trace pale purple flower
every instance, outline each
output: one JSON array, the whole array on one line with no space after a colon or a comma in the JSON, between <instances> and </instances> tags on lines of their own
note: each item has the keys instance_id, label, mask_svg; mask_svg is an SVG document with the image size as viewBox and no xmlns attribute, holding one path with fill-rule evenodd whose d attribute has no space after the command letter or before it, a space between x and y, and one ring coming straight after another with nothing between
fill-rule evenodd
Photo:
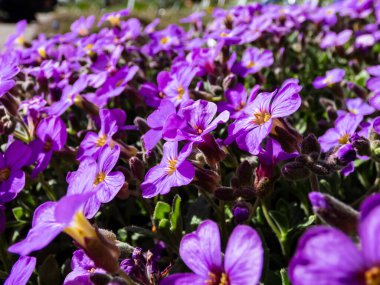
<instances>
[{"instance_id":1,"label":"pale purple flower","mask_svg":"<svg viewBox=\"0 0 380 285\"><path fill-rule=\"evenodd\" d=\"M264 92L257 95L252 103L244 109L244 114L237 119L234 123L229 126L228 130L229 136L226 141L226 143L230 143L235 140L240 148L254 154L258 154L261 143L270 133L276 119L288 116L297 111L301 104L301 99L298 93L301 88L295 80L287 80L280 89L270 93Z\"/></svg>"},{"instance_id":2,"label":"pale purple flower","mask_svg":"<svg viewBox=\"0 0 380 285\"><path fill-rule=\"evenodd\" d=\"M0 68L1 66L0 73L0 97L2 96L12 88L14 87L16 83L14 79L15 76L19 73L20 69L18 65L19 63L16 53L12 52L8 52L7 54L2 54L0 57Z\"/></svg>"},{"instance_id":3,"label":"pale purple flower","mask_svg":"<svg viewBox=\"0 0 380 285\"><path fill-rule=\"evenodd\" d=\"M321 136L318 140L321 145L322 150L325 152L336 146L343 145L350 143L350 138L355 132L359 125L362 120L362 116L358 116L351 114L347 114L338 118L334 123L334 128L327 130L325 134Z\"/></svg>"},{"instance_id":4,"label":"pale purple flower","mask_svg":"<svg viewBox=\"0 0 380 285\"><path fill-rule=\"evenodd\" d=\"M343 69L339 69L338 68L334 69L327 71L325 76L320 76L316 78L313 82L313 85L315 89L320 89L326 87L331 86L337 83L341 82L345 75L345 71Z\"/></svg>"},{"instance_id":5,"label":"pale purple flower","mask_svg":"<svg viewBox=\"0 0 380 285\"><path fill-rule=\"evenodd\" d=\"M92 15L86 18L83 16L82 15L79 19L72 23L70 28L72 32L77 34L81 36L85 36L89 35L91 27L92 27L95 21L95 16Z\"/></svg>"},{"instance_id":6,"label":"pale purple flower","mask_svg":"<svg viewBox=\"0 0 380 285\"><path fill-rule=\"evenodd\" d=\"M352 114L360 116L364 116L369 115L375 112L375 109L360 98L356 98L352 99L346 99L346 105L348 112L352 113ZM338 115L339 117L347 113L347 112L340 110L338 110Z\"/></svg>"},{"instance_id":7,"label":"pale purple flower","mask_svg":"<svg viewBox=\"0 0 380 285\"><path fill-rule=\"evenodd\" d=\"M289 265L289 273L290 281L295 285L361 285L378 284L380 273L379 263L380 265L379 238L380 224L378 218L380 214L380 194L369 196L361 206L360 213L361 213L358 229L360 240L360 246L358 247L351 238L335 228L324 226L317 226L310 229L299 240L297 249Z\"/></svg>"},{"instance_id":8,"label":"pale purple flower","mask_svg":"<svg viewBox=\"0 0 380 285\"><path fill-rule=\"evenodd\" d=\"M326 34L321 41L320 46L323 49L342 46L347 42L348 42L351 37L352 33L352 31L350 30L345 30L339 33L330 32L326 33Z\"/></svg>"},{"instance_id":9,"label":"pale purple flower","mask_svg":"<svg viewBox=\"0 0 380 285\"><path fill-rule=\"evenodd\" d=\"M160 283L162 285L200 285L204 284L217 285L223 284L240 285L245 285L249 284L254 285L258 284L261 276L263 264L263 256L264 252L260 238L256 231L250 227L245 225L240 225L235 227L229 238L224 256L221 252L221 243L219 229L217 224L210 220L206 220L199 225L197 231L186 235L182 239L180 245L180 255L184 263L195 273L182 273L169 276Z\"/></svg>"},{"instance_id":10,"label":"pale purple flower","mask_svg":"<svg viewBox=\"0 0 380 285\"><path fill-rule=\"evenodd\" d=\"M113 27L117 27L120 26L121 22L121 18L125 17L129 15L130 11L129 9L125 9L121 10L104 14L101 18L98 23L98 26L100 26L105 22L109 22Z\"/></svg>"},{"instance_id":11,"label":"pale purple flower","mask_svg":"<svg viewBox=\"0 0 380 285\"><path fill-rule=\"evenodd\" d=\"M273 54L270 50L261 50L257 48L253 47L247 49L243 54L242 61L238 63L233 66L232 71L244 77L250 74L254 74L258 72L265 67L272 65L274 61Z\"/></svg>"},{"instance_id":12,"label":"pale purple flower","mask_svg":"<svg viewBox=\"0 0 380 285\"><path fill-rule=\"evenodd\" d=\"M150 198L162 194L162 195L168 193L172 187L175 187L187 185L191 182L194 176L195 172L193 165L185 159L190 155L192 148L192 144L186 144L178 154L178 142L166 142L163 147L163 156L160 163L149 170L145 176L144 182L141 184L142 194L144 198Z\"/></svg>"}]
</instances>

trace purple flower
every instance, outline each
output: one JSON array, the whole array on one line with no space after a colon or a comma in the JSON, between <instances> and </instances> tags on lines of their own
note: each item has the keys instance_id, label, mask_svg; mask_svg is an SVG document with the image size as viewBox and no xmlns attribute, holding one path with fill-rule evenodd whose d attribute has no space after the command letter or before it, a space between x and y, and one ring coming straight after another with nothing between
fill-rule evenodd
<instances>
[{"instance_id":1,"label":"purple flower","mask_svg":"<svg viewBox=\"0 0 380 285\"><path fill-rule=\"evenodd\" d=\"M321 41L320 46L323 49L342 46L347 42L348 42L352 34L352 31L350 30L345 30L337 34L333 32L328 32Z\"/></svg>"},{"instance_id":2,"label":"purple flower","mask_svg":"<svg viewBox=\"0 0 380 285\"><path fill-rule=\"evenodd\" d=\"M215 118L214 117L217 112L217 107L215 103L210 102L203 100L198 100L193 103L183 108L182 109L180 114L171 115L166 121L163 132L163 137L167 140L177 141L186 140L192 142L200 143L205 141L205 136L218 127L218 124L227 122L229 118L229 111L224 111Z\"/></svg>"},{"instance_id":3,"label":"purple flower","mask_svg":"<svg viewBox=\"0 0 380 285\"><path fill-rule=\"evenodd\" d=\"M81 210L84 202L88 199L90 195L86 195L79 195L65 196L57 202L46 202L42 204L35 210L33 218L32 227L25 239L9 247L10 252L19 254L25 256L34 251L42 249L50 243L57 235L63 231L72 237L77 243L83 247L85 246L85 239L97 236L95 230L85 218Z\"/></svg>"},{"instance_id":4,"label":"purple flower","mask_svg":"<svg viewBox=\"0 0 380 285\"><path fill-rule=\"evenodd\" d=\"M270 93L264 92L257 95L252 103L244 109L244 114L228 127L229 136L226 142L229 143L235 140L240 148L254 154L258 154L261 142L267 137L276 121L276 119L288 116L294 113L301 106L301 99L298 93L300 90L300 86L295 81L291 80L292 81L286 81L280 89Z\"/></svg>"},{"instance_id":5,"label":"purple flower","mask_svg":"<svg viewBox=\"0 0 380 285\"><path fill-rule=\"evenodd\" d=\"M15 82L13 78L18 74L20 70L18 66L18 58L15 52L8 52L8 53L0 56L0 67L1 65L0 74L0 97L2 96L12 88L14 87L16 83Z\"/></svg>"},{"instance_id":6,"label":"purple flower","mask_svg":"<svg viewBox=\"0 0 380 285\"><path fill-rule=\"evenodd\" d=\"M195 172L193 165L185 159L190 155L192 148L192 144L188 144L183 147L180 153L178 153L178 142L166 142L163 147L163 156L160 163L149 170L145 176L144 182L141 185L142 193L144 198L150 198L158 195L159 194L165 194L169 192L172 187L175 187L187 185L191 182L194 176Z\"/></svg>"},{"instance_id":7,"label":"purple flower","mask_svg":"<svg viewBox=\"0 0 380 285\"><path fill-rule=\"evenodd\" d=\"M377 284L380 279L380 256L378 244L380 225L378 218L380 214L380 196L379 194L368 197L361 206L361 211L360 220L358 228L360 240L360 249L354 244L353 240L337 229L325 226L317 226L307 231L298 242L298 246L289 266L289 276L293 285L306 285L321 284L340 285L344 284L351 285L362 285Z\"/></svg>"},{"instance_id":8,"label":"purple flower","mask_svg":"<svg viewBox=\"0 0 380 285\"><path fill-rule=\"evenodd\" d=\"M98 26L101 26L104 22L108 21L113 27L117 27L120 26L121 22L121 18L129 15L130 11L129 9L124 9L114 12L108 13L102 16L99 22L98 21Z\"/></svg>"},{"instance_id":9,"label":"purple flower","mask_svg":"<svg viewBox=\"0 0 380 285\"><path fill-rule=\"evenodd\" d=\"M19 141L15 141L10 144L4 154L0 154L0 203L5 203L10 201L14 199L20 191L24 188L25 182L25 173L20 169L24 166L27 165L31 152L29 147L23 143Z\"/></svg>"},{"instance_id":10,"label":"purple flower","mask_svg":"<svg viewBox=\"0 0 380 285\"><path fill-rule=\"evenodd\" d=\"M375 109L360 98L355 98L353 99L346 99L346 104L347 110L354 115L363 116L369 115L376 111L375 110ZM339 117L347 113L347 112L340 110L338 110L338 115Z\"/></svg>"},{"instance_id":11,"label":"purple flower","mask_svg":"<svg viewBox=\"0 0 380 285\"><path fill-rule=\"evenodd\" d=\"M34 257L25 256L21 256L18 260L13 266L10 274L6 280L5 281L4 285L26 285L34 270L36 265L36 258Z\"/></svg>"},{"instance_id":12,"label":"purple flower","mask_svg":"<svg viewBox=\"0 0 380 285\"><path fill-rule=\"evenodd\" d=\"M95 16L92 15L86 18L83 16L74 22L72 24L70 28L72 32L77 34L81 36L87 36L90 32L90 30L93 25L95 20Z\"/></svg>"},{"instance_id":13,"label":"purple flower","mask_svg":"<svg viewBox=\"0 0 380 285\"><path fill-rule=\"evenodd\" d=\"M243 114L245 109L248 105L252 104L256 96L259 91L260 87L259 85L255 85L252 89L249 95L247 97L247 92L242 84L238 84L234 87L226 90L225 94L226 102L218 102L218 111L221 112L226 110L230 112L231 118L236 119Z\"/></svg>"},{"instance_id":14,"label":"purple flower","mask_svg":"<svg viewBox=\"0 0 380 285\"><path fill-rule=\"evenodd\" d=\"M269 50L261 50L257 48L253 47L254 48L249 48L243 53L242 61L236 64L232 69L233 72L239 74L244 77L250 74L254 74L258 72L263 68L272 65L274 61L272 52Z\"/></svg>"},{"instance_id":15,"label":"purple flower","mask_svg":"<svg viewBox=\"0 0 380 285\"><path fill-rule=\"evenodd\" d=\"M36 161L38 162L32 172L31 177L35 178L41 172L46 169L51 159L53 152L61 150L64 146L66 142L67 138L67 134L66 127L64 123L59 117L51 116L52 117L45 118L40 121L37 127L36 132L37 139L32 142L31 145L32 154L31 159L32 163Z\"/></svg>"},{"instance_id":16,"label":"purple flower","mask_svg":"<svg viewBox=\"0 0 380 285\"><path fill-rule=\"evenodd\" d=\"M322 150L325 152L336 146L343 145L350 143L350 137L354 134L363 117L350 114L347 114L338 118L334 123L334 128L327 130L325 134L321 136L318 140L321 145Z\"/></svg>"},{"instance_id":17,"label":"purple flower","mask_svg":"<svg viewBox=\"0 0 380 285\"><path fill-rule=\"evenodd\" d=\"M106 144L112 147L114 143L111 137L118 131L117 122L110 110L102 109L99 114L101 125L100 131L97 134L93 132L88 132L81 143L79 147L78 156L78 160L83 160L85 157L92 156L95 160L98 156L101 148Z\"/></svg>"},{"instance_id":18,"label":"purple flower","mask_svg":"<svg viewBox=\"0 0 380 285\"><path fill-rule=\"evenodd\" d=\"M345 75L345 71L342 69L337 69L334 69L327 71L325 76L320 76L316 78L313 82L313 85L315 89L320 89L329 86L329 87L337 83L341 82Z\"/></svg>"},{"instance_id":19,"label":"purple flower","mask_svg":"<svg viewBox=\"0 0 380 285\"><path fill-rule=\"evenodd\" d=\"M24 34L26 30L28 24L26 20L20 20L16 25L16 29L15 33L9 36L4 46L10 49L14 48L15 43L16 44L20 46L24 46L25 42Z\"/></svg>"},{"instance_id":20,"label":"purple flower","mask_svg":"<svg viewBox=\"0 0 380 285\"><path fill-rule=\"evenodd\" d=\"M206 220L199 225L197 231L186 235L182 238L180 246L180 255L184 263L195 273L181 273L170 276L162 281L161 285L203 284L218 285L222 284L245 285L250 284L255 285L259 282L262 270L263 262L263 250L261 241L259 236L254 229L245 225L240 225L235 227L229 239L224 256L222 256L221 249L220 233L217 224L210 220Z\"/></svg>"},{"instance_id":21,"label":"purple flower","mask_svg":"<svg viewBox=\"0 0 380 285\"><path fill-rule=\"evenodd\" d=\"M176 113L176 109L174 105L168 100L162 100L160 106L152 113L150 115L147 119L147 124L151 129L143 135L144 148L148 151L152 150L162 137L163 128L166 122L167 118L171 115Z\"/></svg>"},{"instance_id":22,"label":"purple flower","mask_svg":"<svg viewBox=\"0 0 380 285\"><path fill-rule=\"evenodd\" d=\"M107 273L101 269L96 267L95 263L89 258L83 250L76 250L73 255L71 262L71 267L72 271L66 277L63 284L66 285L78 285L76 284L85 285L90 285L94 284L90 281L90 275L94 273Z\"/></svg>"},{"instance_id":23,"label":"purple flower","mask_svg":"<svg viewBox=\"0 0 380 285\"><path fill-rule=\"evenodd\" d=\"M83 211L87 218L92 218L98 211L102 203L109 203L117 194L119 192L125 181L124 175L120 172L111 172L118 160L120 155L120 149L118 145L116 145L111 149L107 144L100 149L97 161L92 157L86 157L81 162L77 171L68 174L67 179L69 185L67 193L69 195L89 193L95 192L94 196L89 197L88 201L84 204Z\"/></svg>"}]
</instances>

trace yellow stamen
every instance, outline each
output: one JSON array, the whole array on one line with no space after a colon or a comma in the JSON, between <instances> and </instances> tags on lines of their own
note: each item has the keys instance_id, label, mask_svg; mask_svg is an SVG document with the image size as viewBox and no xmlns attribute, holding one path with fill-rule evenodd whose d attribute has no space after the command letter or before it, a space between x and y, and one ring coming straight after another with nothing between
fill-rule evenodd
<instances>
[{"instance_id":1,"label":"yellow stamen","mask_svg":"<svg viewBox=\"0 0 380 285\"><path fill-rule=\"evenodd\" d=\"M250 61L248 65L247 64L247 68L251 68L255 66L255 62L254 61Z\"/></svg>"},{"instance_id":2,"label":"yellow stamen","mask_svg":"<svg viewBox=\"0 0 380 285\"><path fill-rule=\"evenodd\" d=\"M169 175L173 174L176 170L176 166L178 161L174 159L169 159L167 169L167 174Z\"/></svg>"},{"instance_id":3,"label":"yellow stamen","mask_svg":"<svg viewBox=\"0 0 380 285\"><path fill-rule=\"evenodd\" d=\"M223 32L219 35L222 37L228 37L228 34L224 32Z\"/></svg>"},{"instance_id":4,"label":"yellow stamen","mask_svg":"<svg viewBox=\"0 0 380 285\"><path fill-rule=\"evenodd\" d=\"M0 169L0 182L4 182L5 181L9 178L10 174L11 173L9 168L7 166L6 168Z\"/></svg>"},{"instance_id":5,"label":"yellow stamen","mask_svg":"<svg viewBox=\"0 0 380 285\"><path fill-rule=\"evenodd\" d=\"M202 134L204 130L196 125L194 125L194 128L196 132L198 135Z\"/></svg>"},{"instance_id":6,"label":"yellow stamen","mask_svg":"<svg viewBox=\"0 0 380 285\"><path fill-rule=\"evenodd\" d=\"M365 272L365 284L368 285L380 285L380 267L373 267L371 268Z\"/></svg>"},{"instance_id":7,"label":"yellow stamen","mask_svg":"<svg viewBox=\"0 0 380 285\"><path fill-rule=\"evenodd\" d=\"M253 122L258 125L262 125L268 121L271 117L271 115L265 111L261 111L261 110L255 113L254 114L255 120L254 118Z\"/></svg>"},{"instance_id":8,"label":"yellow stamen","mask_svg":"<svg viewBox=\"0 0 380 285\"><path fill-rule=\"evenodd\" d=\"M323 81L323 83L327 85L331 85L332 84L333 76L330 75L326 77Z\"/></svg>"},{"instance_id":9,"label":"yellow stamen","mask_svg":"<svg viewBox=\"0 0 380 285\"><path fill-rule=\"evenodd\" d=\"M339 137L338 141L339 143L343 145L343 144L347 144L349 141L350 135L348 134L343 135L340 139Z\"/></svg>"},{"instance_id":10,"label":"yellow stamen","mask_svg":"<svg viewBox=\"0 0 380 285\"><path fill-rule=\"evenodd\" d=\"M95 186L101 183L105 180L106 176L107 175L103 172L100 172L96 177L94 182L94 186Z\"/></svg>"},{"instance_id":11,"label":"yellow stamen","mask_svg":"<svg viewBox=\"0 0 380 285\"><path fill-rule=\"evenodd\" d=\"M52 141L50 139L46 139L48 140L44 143L43 150L46 152L50 151L52 147Z\"/></svg>"},{"instance_id":12,"label":"yellow stamen","mask_svg":"<svg viewBox=\"0 0 380 285\"><path fill-rule=\"evenodd\" d=\"M88 238L97 238L97 236L96 232L94 228L85 217L81 211L80 211L75 214L71 225L68 227L64 229L64 232L74 239L80 246L85 247L86 244L85 241Z\"/></svg>"},{"instance_id":13,"label":"yellow stamen","mask_svg":"<svg viewBox=\"0 0 380 285\"><path fill-rule=\"evenodd\" d=\"M105 145L107 141L107 135L105 134L101 135L100 135L97 140L96 142L96 146L101 147Z\"/></svg>"},{"instance_id":14,"label":"yellow stamen","mask_svg":"<svg viewBox=\"0 0 380 285\"><path fill-rule=\"evenodd\" d=\"M211 285L228 285L230 284L229 279L227 274L223 272L221 275L218 275L212 272L209 272L208 274L210 278L204 282L206 283L204 284Z\"/></svg>"},{"instance_id":15,"label":"yellow stamen","mask_svg":"<svg viewBox=\"0 0 380 285\"><path fill-rule=\"evenodd\" d=\"M246 103L242 101L238 107L235 109L238 111L242 110L246 105Z\"/></svg>"},{"instance_id":16,"label":"yellow stamen","mask_svg":"<svg viewBox=\"0 0 380 285\"><path fill-rule=\"evenodd\" d=\"M81 28L78 33L80 34L78 35L84 36L88 35L88 30L85 28Z\"/></svg>"},{"instance_id":17,"label":"yellow stamen","mask_svg":"<svg viewBox=\"0 0 380 285\"><path fill-rule=\"evenodd\" d=\"M168 43L170 38L168 36L164 36L166 37L161 38L160 42L161 44L165 44Z\"/></svg>"},{"instance_id":18,"label":"yellow stamen","mask_svg":"<svg viewBox=\"0 0 380 285\"><path fill-rule=\"evenodd\" d=\"M182 98L185 92L184 88L181 86L180 85L177 89L178 94L177 98L179 99L183 99Z\"/></svg>"},{"instance_id":19,"label":"yellow stamen","mask_svg":"<svg viewBox=\"0 0 380 285\"><path fill-rule=\"evenodd\" d=\"M108 21L110 22L112 26L119 26L120 24L120 15L113 15L108 17Z\"/></svg>"},{"instance_id":20,"label":"yellow stamen","mask_svg":"<svg viewBox=\"0 0 380 285\"><path fill-rule=\"evenodd\" d=\"M332 15L334 12L334 10L332 9L327 9L326 12L327 15Z\"/></svg>"},{"instance_id":21,"label":"yellow stamen","mask_svg":"<svg viewBox=\"0 0 380 285\"><path fill-rule=\"evenodd\" d=\"M25 43L25 38L23 36L19 36L16 40L16 43L20 45L21 46L23 46Z\"/></svg>"},{"instance_id":22,"label":"yellow stamen","mask_svg":"<svg viewBox=\"0 0 380 285\"><path fill-rule=\"evenodd\" d=\"M46 58L47 56L45 47L42 47L38 48L38 54L39 54L41 58Z\"/></svg>"}]
</instances>

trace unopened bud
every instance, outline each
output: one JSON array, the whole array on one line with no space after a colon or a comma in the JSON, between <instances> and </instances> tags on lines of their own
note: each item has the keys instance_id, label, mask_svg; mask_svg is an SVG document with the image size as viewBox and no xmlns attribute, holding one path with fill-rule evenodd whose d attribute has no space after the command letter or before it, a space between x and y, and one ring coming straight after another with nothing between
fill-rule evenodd
<instances>
[{"instance_id":1,"label":"unopened bud","mask_svg":"<svg viewBox=\"0 0 380 285\"><path fill-rule=\"evenodd\" d=\"M212 170L198 167L195 167L195 177L193 181L194 184L199 186L204 189L208 192L213 192L220 184L220 177L218 173Z\"/></svg>"},{"instance_id":2,"label":"unopened bud","mask_svg":"<svg viewBox=\"0 0 380 285\"><path fill-rule=\"evenodd\" d=\"M235 196L234 191L232 188L226 187L219 187L221 188L217 188L214 193L215 197L219 199L219 200L226 201L231 201L235 200Z\"/></svg>"},{"instance_id":3,"label":"unopened bud","mask_svg":"<svg viewBox=\"0 0 380 285\"><path fill-rule=\"evenodd\" d=\"M301 145L301 153L304 154L310 154L314 152L315 152L319 154L321 150L321 148L317 138L315 135L311 133L304 138Z\"/></svg>"},{"instance_id":4,"label":"unopened bud","mask_svg":"<svg viewBox=\"0 0 380 285\"><path fill-rule=\"evenodd\" d=\"M333 121L332 122L336 120L338 116L336 109L330 106L328 106L326 110L327 112L327 114L329 121Z\"/></svg>"},{"instance_id":5,"label":"unopened bud","mask_svg":"<svg viewBox=\"0 0 380 285\"><path fill-rule=\"evenodd\" d=\"M287 179L294 180L303 180L308 178L310 174L309 170L306 168L302 162L294 161L295 162L290 162L284 165L282 169L282 173Z\"/></svg>"},{"instance_id":6,"label":"unopened bud","mask_svg":"<svg viewBox=\"0 0 380 285\"><path fill-rule=\"evenodd\" d=\"M146 133L150 128L147 123L146 120L140 117L136 117L134 120L134 125L136 125L139 129L142 134Z\"/></svg>"},{"instance_id":7,"label":"unopened bud","mask_svg":"<svg viewBox=\"0 0 380 285\"><path fill-rule=\"evenodd\" d=\"M117 194L117 196L116 196L118 199L125 200L129 198L130 194L128 182L124 182L124 183L122 187Z\"/></svg>"},{"instance_id":8,"label":"unopened bud","mask_svg":"<svg viewBox=\"0 0 380 285\"><path fill-rule=\"evenodd\" d=\"M356 233L359 215L359 213L349 206L340 201L333 197L327 194L316 192L311 192L309 195L309 199L313 207L313 210L321 220L328 224L337 228L348 234L354 234Z\"/></svg>"},{"instance_id":9,"label":"unopened bud","mask_svg":"<svg viewBox=\"0 0 380 285\"><path fill-rule=\"evenodd\" d=\"M255 189L256 195L262 199L271 194L271 193L273 189L273 184L270 180L269 178L265 177L259 179L257 178L255 182Z\"/></svg>"},{"instance_id":10,"label":"unopened bud","mask_svg":"<svg viewBox=\"0 0 380 285\"><path fill-rule=\"evenodd\" d=\"M230 74L226 76L223 81L223 89L226 90L231 88L235 86L237 82L237 79L235 74Z\"/></svg>"},{"instance_id":11,"label":"unopened bud","mask_svg":"<svg viewBox=\"0 0 380 285\"><path fill-rule=\"evenodd\" d=\"M19 104L16 98L9 93L5 93L4 95L0 96L0 101L11 115L13 116L17 116L18 114Z\"/></svg>"},{"instance_id":12,"label":"unopened bud","mask_svg":"<svg viewBox=\"0 0 380 285\"><path fill-rule=\"evenodd\" d=\"M203 142L202 142L196 146L202 151L202 153L205 155L207 163L211 166L213 166L226 157L225 153L220 147L213 136L210 134L206 134L203 138Z\"/></svg>"},{"instance_id":13,"label":"unopened bud","mask_svg":"<svg viewBox=\"0 0 380 285\"><path fill-rule=\"evenodd\" d=\"M91 282L95 285L108 285L112 278L112 276L102 273L92 273L91 275L90 273L90 278Z\"/></svg>"},{"instance_id":14,"label":"unopened bud","mask_svg":"<svg viewBox=\"0 0 380 285\"><path fill-rule=\"evenodd\" d=\"M237 178L238 178L240 186L248 186L252 185L253 179L253 169L249 162L246 160L244 160L238 167L236 173Z\"/></svg>"},{"instance_id":15,"label":"unopened bud","mask_svg":"<svg viewBox=\"0 0 380 285\"><path fill-rule=\"evenodd\" d=\"M370 156L371 151L370 146L370 142L367 138L354 134L351 138L350 140L358 155L365 156Z\"/></svg>"},{"instance_id":16,"label":"unopened bud","mask_svg":"<svg viewBox=\"0 0 380 285\"><path fill-rule=\"evenodd\" d=\"M300 134L292 127L282 118L277 118L273 120L273 125L272 129L270 133L270 136L280 143L282 148L287 152L290 153L297 151L303 139L302 135Z\"/></svg>"},{"instance_id":17,"label":"unopened bud","mask_svg":"<svg viewBox=\"0 0 380 285\"><path fill-rule=\"evenodd\" d=\"M240 224L246 221L248 218L250 214L250 205L246 202L242 201L238 201L233 207L232 211L234 218L234 219L237 224Z\"/></svg>"},{"instance_id":18,"label":"unopened bud","mask_svg":"<svg viewBox=\"0 0 380 285\"><path fill-rule=\"evenodd\" d=\"M144 179L145 171L144 165L142 161L138 158L136 156L129 158L129 165L132 172L132 173L137 180L141 181Z\"/></svg>"},{"instance_id":19,"label":"unopened bud","mask_svg":"<svg viewBox=\"0 0 380 285\"><path fill-rule=\"evenodd\" d=\"M348 82L347 85L348 88L354 92L357 97L364 99L366 99L368 94L366 90L358 85L352 82Z\"/></svg>"},{"instance_id":20,"label":"unopened bud","mask_svg":"<svg viewBox=\"0 0 380 285\"><path fill-rule=\"evenodd\" d=\"M255 198L257 193L253 187L245 186L247 187L241 187L235 190L235 197L241 197L245 199L246 200L251 200Z\"/></svg>"}]
</instances>

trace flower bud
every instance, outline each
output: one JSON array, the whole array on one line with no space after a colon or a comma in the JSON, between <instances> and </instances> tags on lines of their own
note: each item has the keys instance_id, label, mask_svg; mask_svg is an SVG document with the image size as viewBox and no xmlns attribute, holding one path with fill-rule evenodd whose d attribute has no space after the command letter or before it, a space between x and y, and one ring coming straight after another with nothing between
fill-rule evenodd
<instances>
[{"instance_id":1,"label":"flower bud","mask_svg":"<svg viewBox=\"0 0 380 285\"><path fill-rule=\"evenodd\" d=\"M371 153L370 142L367 138L360 136L359 135L355 133L351 138L350 140L358 155L365 156L370 156Z\"/></svg>"},{"instance_id":2,"label":"flower bud","mask_svg":"<svg viewBox=\"0 0 380 285\"><path fill-rule=\"evenodd\" d=\"M327 112L328 119L332 122L336 120L338 117L338 116L337 112L335 108L331 106L328 106L326 110Z\"/></svg>"},{"instance_id":3,"label":"flower bud","mask_svg":"<svg viewBox=\"0 0 380 285\"><path fill-rule=\"evenodd\" d=\"M251 200L255 198L257 193L253 187L245 186L247 187L241 187L235 190L235 197L241 197L245 199L246 200Z\"/></svg>"},{"instance_id":4,"label":"flower bud","mask_svg":"<svg viewBox=\"0 0 380 285\"><path fill-rule=\"evenodd\" d=\"M316 192L310 192L309 195L309 199L313 207L313 210L320 219L326 223L339 229L343 231L348 234L355 234L356 232L359 215L359 213L349 206L345 204L333 197L327 194Z\"/></svg>"},{"instance_id":5,"label":"flower bud","mask_svg":"<svg viewBox=\"0 0 380 285\"><path fill-rule=\"evenodd\" d=\"M311 133L304 138L301 145L301 153L304 154L310 154L314 152L320 154L321 148L316 136L312 133Z\"/></svg>"},{"instance_id":6,"label":"flower bud","mask_svg":"<svg viewBox=\"0 0 380 285\"><path fill-rule=\"evenodd\" d=\"M219 200L226 201L233 201L235 198L234 190L232 188L226 187L220 187L216 189L214 193L215 197L219 199Z\"/></svg>"},{"instance_id":7,"label":"flower bud","mask_svg":"<svg viewBox=\"0 0 380 285\"><path fill-rule=\"evenodd\" d=\"M355 93L356 96L363 99L366 99L368 95L367 91L363 88L356 84L352 82L348 82L347 85L348 88Z\"/></svg>"},{"instance_id":8,"label":"flower bud","mask_svg":"<svg viewBox=\"0 0 380 285\"><path fill-rule=\"evenodd\" d=\"M128 182L124 182L123 186L122 187L117 194L117 198L122 199L120 200L125 200L129 198L130 195L129 186Z\"/></svg>"},{"instance_id":9,"label":"flower bud","mask_svg":"<svg viewBox=\"0 0 380 285\"><path fill-rule=\"evenodd\" d=\"M252 185L253 179L253 169L249 162L246 160L244 160L238 167L236 171L236 175L239 181L239 185L242 186L248 186Z\"/></svg>"},{"instance_id":10,"label":"flower bud","mask_svg":"<svg viewBox=\"0 0 380 285\"><path fill-rule=\"evenodd\" d=\"M298 150L298 146L302 141L303 137L292 127L282 118L277 118L273 120L273 125L272 129L270 133L270 136L280 143L282 148L287 152L290 153L294 152Z\"/></svg>"},{"instance_id":11,"label":"flower bud","mask_svg":"<svg viewBox=\"0 0 380 285\"><path fill-rule=\"evenodd\" d=\"M255 180L255 189L256 195L262 199L271 194L271 193L273 189L273 184L270 180L269 178L265 177L258 179Z\"/></svg>"},{"instance_id":12,"label":"flower bud","mask_svg":"<svg viewBox=\"0 0 380 285\"><path fill-rule=\"evenodd\" d=\"M144 165L142 161L138 158L136 156L129 158L129 166L132 172L132 173L137 180L141 181L144 179L145 171Z\"/></svg>"},{"instance_id":13,"label":"flower bud","mask_svg":"<svg viewBox=\"0 0 380 285\"><path fill-rule=\"evenodd\" d=\"M224 90L230 89L231 88L236 85L237 81L236 75L231 73L231 74L228 75L224 78L223 83L222 85Z\"/></svg>"},{"instance_id":14,"label":"flower bud","mask_svg":"<svg viewBox=\"0 0 380 285\"><path fill-rule=\"evenodd\" d=\"M239 201L233 206L232 213L233 213L234 219L237 224L240 224L244 222L249 218L250 212L250 205L247 203L243 201Z\"/></svg>"},{"instance_id":15,"label":"flower bud","mask_svg":"<svg viewBox=\"0 0 380 285\"><path fill-rule=\"evenodd\" d=\"M195 167L195 177L193 181L194 184L204 189L208 192L213 192L220 184L220 177L218 173L212 170L198 167Z\"/></svg>"},{"instance_id":16,"label":"flower bud","mask_svg":"<svg viewBox=\"0 0 380 285\"><path fill-rule=\"evenodd\" d=\"M90 273L90 278L91 282L95 285L108 285L112 278L111 276L103 273L92 273L91 275Z\"/></svg>"},{"instance_id":17,"label":"flower bud","mask_svg":"<svg viewBox=\"0 0 380 285\"><path fill-rule=\"evenodd\" d=\"M0 96L0 101L11 115L13 116L17 116L18 114L19 104L16 98L9 93L5 93L4 95Z\"/></svg>"},{"instance_id":18,"label":"flower bud","mask_svg":"<svg viewBox=\"0 0 380 285\"><path fill-rule=\"evenodd\" d=\"M339 169L339 167L344 167L348 164L356 159L356 152L352 145L351 144L347 144L338 148L327 158L327 162L332 165L336 165Z\"/></svg>"},{"instance_id":19,"label":"flower bud","mask_svg":"<svg viewBox=\"0 0 380 285\"><path fill-rule=\"evenodd\" d=\"M310 174L309 170L305 167L303 163L298 161L293 161L295 162L290 162L285 164L282 169L282 173L287 179L294 180L303 180L308 178Z\"/></svg>"},{"instance_id":20,"label":"flower bud","mask_svg":"<svg viewBox=\"0 0 380 285\"><path fill-rule=\"evenodd\" d=\"M215 140L215 138L210 134L206 134L203 138L203 142L197 144L197 146L202 152L205 155L207 163L211 166L213 166L220 161L224 159L226 155L224 151L223 151Z\"/></svg>"},{"instance_id":21,"label":"flower bud","mask_svg":"<svg viewBox=\"0 0 380 285\"><path fill-rule=\"evenodd\" d=\"M136 117L134 120L134 125L136 125L142 134L146 133L150 128L147 123L146 120L140 117Z\"/></svg>"}]
</instances>

